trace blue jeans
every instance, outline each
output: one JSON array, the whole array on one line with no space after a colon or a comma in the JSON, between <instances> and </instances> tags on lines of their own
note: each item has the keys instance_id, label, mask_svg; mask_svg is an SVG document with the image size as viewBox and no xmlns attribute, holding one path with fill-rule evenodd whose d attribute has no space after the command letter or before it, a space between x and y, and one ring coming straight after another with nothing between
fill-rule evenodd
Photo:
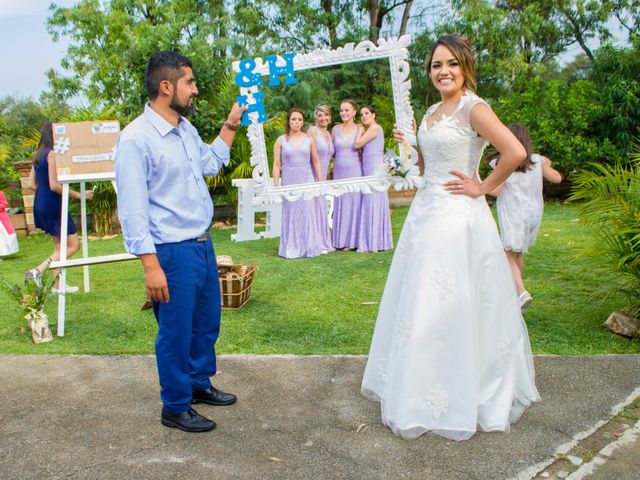
<instances>
[{"instance_id":1,"label":"blue jeans","mask_svg":"<svg viewBox=\"0 0 640 480\"><path fill-rule=\"evenodd\" d=\"M221 310L218 274L212 242L209 237L205 242L189 241L175 243L156 245L157 257L167 279L170 301L166 303L153 302L153 310L159 326L155 347L162 401L166 410L173 413L185 412L191 408L192 393L208 389L211 385L210 378L216 371L216 360L214 346L219 334Z\"/></svg>"}]
</instances>

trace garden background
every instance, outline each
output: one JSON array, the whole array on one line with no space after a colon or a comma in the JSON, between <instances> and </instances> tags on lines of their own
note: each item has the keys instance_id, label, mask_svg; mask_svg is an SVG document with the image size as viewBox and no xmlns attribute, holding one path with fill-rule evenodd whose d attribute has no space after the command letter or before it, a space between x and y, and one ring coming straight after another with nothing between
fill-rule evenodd
<instances>
[{"instance_id":1,"label":"garden background","mask_svg":"<svg viewBox=\"0 0 640 480\"><path fill-rule=\"evenodd\" d=\"M539 250L531 254L532 274L550 295L532 316L540 315L540 326L530 326L535 350L550 353L591 353L607 351L638 351L638 342L605 344L589 349L590 333L582 337L579 348L571 347L572 329L560 320L563 314L590 319L573 324L576 335L599 330L602 315L626 305L640 306L640 186L638 164L631 154L640 123L640 6L631 0L502 0L496 1L350 0L174 0L81 0L68 9L52 4L47 28L54 39L64 37L71 42L61 66L48 72L49 88L36 99L13 96L0 99L0 187L18 209L20 193L14 161L31 160L43 122L118 118L124 126L139 114L147 100L142 80L149 55L160 49L177 49L192 59L200 93L192 121L206 141L215 138L238 91L231 74L232 60L293 51L297 53L408 33L413 37L410 53L413 107L418 121L437 95L424 73L424 60L430 45L440 34L454 32L466 35L475 47L478 60L478 90L505 123L520 122L530 127L536 151L548 156L567 179L558 195L565 199L574 187L574 206L556 205L549 208L543 227L553 224L559 233L541 239ZM305 277L309 296L318 282L325 304L335 297L327 285L346 272L368 272L376 282L366 301L378 300L391 255L330 257L302 262L284 262L275 257L275 241L229 244L227 230L214 233L218 246L239 258L260 262L258 277L268 278L271 285L256 283L254 306L246 309L246 322L231 323L227 346L230 351L266 351L269 343L256 340L255 333L290 318L289 338L314 335L301 306L288 313L275 308L268 314L252 310L262 297L289 303L295 300L288 290L291 283ZM333 106L335 121L339 99L347 97L376 106L381 124L389 133L393 123L388 66L381 60L305 73L294 86L271 90L264 97L270 121L264 126L269 143L283 132L284 112L294 105L303 108L309 121L318 99ZM82 324L100 337L100 319L111 319L108 291L123 282L141 282L139 265L131 262L116 270L111 266L94 267L95 290L108 297L87 296L90 318ZM233 205L236 197L230 180L251 176L246 129L241 129L233 146L231 164L208 183L216 205ZM0 264L0 275L13 278L46 254L49 240L41 236L22 240L20 256ZM118 231L113 218L115 195L109 184L100 184L90 205L100 236ZM364 337L342 343L331 328L329 351L363 353ZM2 314L2 342L11 352L20 350L10 337L16 333L8 314ZM297 343L288 348L287 339L272 351L325 352L324 348ZM102 353L150 351L147 343L140 347L106 348ZM108 251L121 248L118 238L90 246ZM606 290L616 290L601 313L595 306ZM395 233L399 233L406 210L398 209L393 214ZM563 55L577 44L582 53L563 65ZM342 312L336 318L359 318L360 307ZM374 317L368 312L361 326L369 336ZM558 341L542 341L551 325ZM154 329L153 322L142 321L135 328ZM65 342L55 342L48 348L65 350ZM1 311L9 313L9 304L0 299ZM592 253L592 258L573 259L582 252ZM562 280L552 276L561 264ZM122 338L135 334L123 326ZM69 349L89 353L93 347Z\"/></svg>"}]
</instances>

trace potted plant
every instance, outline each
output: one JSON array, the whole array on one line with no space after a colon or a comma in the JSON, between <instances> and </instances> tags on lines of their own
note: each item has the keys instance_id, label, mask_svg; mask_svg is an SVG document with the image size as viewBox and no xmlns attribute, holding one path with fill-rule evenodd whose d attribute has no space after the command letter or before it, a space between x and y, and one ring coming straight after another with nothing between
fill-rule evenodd
<instances>
[{"instance_id":1,"label":"potted plant","mask_svg":"<svg viewBox=\"0 0 640 480\"><path fill-rule=\"evenodd\" d=\"M56 280L57 276L48 281L41 275L30 275L32 272L26 272L23 285L11 284L2 278L2 287L19 305L23 307L23 315L31 330L34 343L42 343L51 341L53 338L49 325L47 316L44 310L44 305L51 292L51 289Z\"/></svg>"}]
</instances>

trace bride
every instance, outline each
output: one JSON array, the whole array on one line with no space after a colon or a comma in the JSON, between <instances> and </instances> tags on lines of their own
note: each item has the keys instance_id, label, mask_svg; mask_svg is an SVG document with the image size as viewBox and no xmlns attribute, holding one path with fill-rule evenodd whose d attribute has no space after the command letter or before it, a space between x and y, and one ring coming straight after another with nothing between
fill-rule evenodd
<instances>
[{"instance_id":1,"label":"bride","mask_svg":"<svg viewBox=\"0 0 640 480\"><path fill-rule=\"evenodd\" d=\"M430 107L417 131L419 160L424 169L424 184L414 199L398 242L382 299L362 384L362 394L369 399L380 402L382 422L396 434L410 440L430 431L454 440L469 439L477 431L507 431L528 405L540 399L535 385L532 354L515 287L494 219L483 196L505 181L525 156L524 149L483 100L473 93L475 85L475 65L472 50L466 39L457 35L447 35L438 39L427 59L426 66L429 76L441 95L442 101ZM502 157L498 167L481 183L476 170L487 141L496 147ZM404 135L396 130L396 140L403 141Z\"/></svg>"}]
</instances>

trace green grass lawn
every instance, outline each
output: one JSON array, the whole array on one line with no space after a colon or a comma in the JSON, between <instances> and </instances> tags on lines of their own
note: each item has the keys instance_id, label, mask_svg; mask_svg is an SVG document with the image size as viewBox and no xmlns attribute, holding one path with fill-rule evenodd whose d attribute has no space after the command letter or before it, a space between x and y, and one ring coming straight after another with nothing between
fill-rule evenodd
<instances>
[{"instance_id":1,"label":"green grass lawn","mask_svg":"<svg viewBox=\"0 0 640 480\"><path fill-rule=\"evenodd\" d=\"M312 259L286 260L277 256L278 239L235 243L230 240L231 230L215 230L213 234L217 254L230 254L236 262L256 263L258 268L249 303L239 311L223 311L221 336L217 345L218 353L362 354L367 352L392 253L361 254L350 252L338 252ZM611 312L625 305L625 298L613 294L605 302L600 302L602 292L616 283L616 276L595 260L586 258L574 260L578 248L589 240L587 231L578 223L575 208L569 205L548 203L537 244L525 258L527 287L535 299L525 314L534 353L558 354L640 353L640 341L624 339L611 333L601 324ZM0 353L151 354L157 325L151 311L139 311L145 297L141 264L137 261L91 266L91 292L68 295L65 336L47 344L33 345L18 306L0 294ZM23 272L39 263L52 249L51 239L43 234L20 240L20 253L0 263L0 275L14 282L22 282ZM123 252L122 237L90 241L89 249L91 256ZM393 212L392 219L396 241L408 209L400 208ZM82 285L82 269L69 269L68 277L71 284ZM56 298L52 297L46 308L55 334Z\"/></svg>"}]
</instances>

